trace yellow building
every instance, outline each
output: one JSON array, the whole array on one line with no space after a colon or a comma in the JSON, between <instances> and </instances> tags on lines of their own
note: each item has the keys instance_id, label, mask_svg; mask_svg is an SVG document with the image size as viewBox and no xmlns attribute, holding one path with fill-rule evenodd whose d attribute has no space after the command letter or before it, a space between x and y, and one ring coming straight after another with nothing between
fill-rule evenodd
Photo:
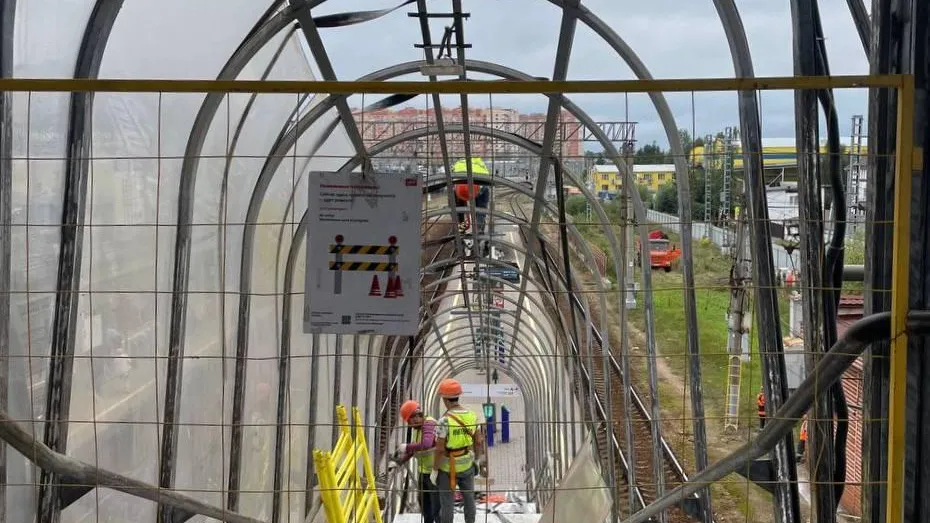
<instances>
[{"instance_id":1,"label":"yellow building","mask_svg":"<svg viewBox=\"0 0 930 523\"><path fill-rule=\"evenodd\" d=\"M785 169L792 170L796 168L797 164L796 143L794 138L775 138L767 139L763 138L762 143L763 168L768 169ZM691 163L695 166L702 166L706 168L718 169L722 168L725 150L723 140L718 138L710 144L694 147L691 152ZM737 140L733 152L733 169L743 169L743 158L741 145ZM825 141L820 145L820 154L827 156L827 147ZM841 147L841 154L846 155L850 153L848 145L844 143ZM866 152L864 145L860 154L864 156Z\"/></svg>"},{"instance_id":2,"label":"yellow building","mask_svg":"<svg viewBox=\"0 0 930 523\"><path fill-rule=\"evenodd\" d=\"M633 165L633 173L637 185L648 187L649 191L656 192L661 186L675 181L675 166L671 164L657 164L655 165ZM615 196L620 192L622 185L622 177L615 165L594 165L591 171L590 176L594 192L601 197Z\"/></svg>"}]
</instances>

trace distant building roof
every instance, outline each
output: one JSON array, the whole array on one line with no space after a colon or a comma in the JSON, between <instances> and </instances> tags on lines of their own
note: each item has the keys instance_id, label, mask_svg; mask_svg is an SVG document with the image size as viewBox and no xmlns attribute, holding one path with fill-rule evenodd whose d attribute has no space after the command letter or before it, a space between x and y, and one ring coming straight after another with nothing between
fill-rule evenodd
<instances>
[{"instance_id":1,"label":"distant building roof","mask_svg":"<svg viewBox=\"0 0 930 523\"><path fill-rule=\"evenodd\" d=\"M675 173L675 164L642 164L640 165L633 165L633 173L647 173L668 172ZM594 171L600 173L617 173L618 171L617 167L612 164L606 164L602 165L594 165Z\"/></svg>"},{"instance_id":2,"label":"distant building roof","mask_svg":"<svg viewBox=\"0 0 930 523\"><path fill-rule=\"evenodd\" d=\"M796 139L793 137L773 137L771 138L762 138L762 144L763 148L771 147L774 148L778 147L791 148L796 147ZM840 145L844 147L849 147L850 143L848 138L840 139ZM867 145L867 138L863 136L861 140L861 143L863 147ZM822 139L820 145L825 148L827 144L827 139ZM740 145L741 143L738 139L735 144Z\"/></svg>"},{"instance_id":3,"label":"distant building roof","mask_svg":"<svg viewBox=\"0 0 930 523\"><path fill-rule=\"evenodd\" d=\"M783 187L779 188L771 189L767 190L767 201L769 213L769 219L773 221L781 221L794 219L798 217L798 201L796 192L789 192Z\"/></svg>"},{"instance_id":4,"label":"distant building roof","mask_svg":"<svg viewBox=\"0 0 930 523\"><path fill-rule=\"evenodd\" d=\"M633 171L639 173L670 172L675 172L675 164L644 164L642 165L633 165Z\"/></svg>"}]
</instances>

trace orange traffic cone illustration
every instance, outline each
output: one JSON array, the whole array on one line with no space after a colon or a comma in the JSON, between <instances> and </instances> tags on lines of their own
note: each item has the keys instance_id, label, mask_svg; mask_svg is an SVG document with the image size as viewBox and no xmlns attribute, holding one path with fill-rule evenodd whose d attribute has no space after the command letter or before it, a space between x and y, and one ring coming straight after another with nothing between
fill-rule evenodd
<instances>
[{"instance_id":1,"label":"orange traffic cone illustration","mask_svg":"<svg viewBox=\"0 0 930 523\"><path fill-rule=\"evenodd\" d=\"M396 298L397 296L394 277L393 279L391 275L388 275L387 280L387 288L383 298Z\"/></svg>"},{"instance_id":2,"label":"orange traffic cone illustration","mask_svg":"<svg viewBox=\"0 0 930 523\"><path fill-rule=\"evenodd\" d=\"M397 297L402 297L404 296L402 288L402 283L399 274L395 276L395 278L394 289L396 298Z\"/></svg>"},{"instance_id":3,"label":"orange traffic cone illustration","mask_svg":"<svg viewBox=\"0 0 930 523\"><path fill-rule=\"evenodd\" d=\"M374 275L372 281L369 296L380 296L381 294L380 285L379 280L377 275Z\"/></svg>"}]
</instances>

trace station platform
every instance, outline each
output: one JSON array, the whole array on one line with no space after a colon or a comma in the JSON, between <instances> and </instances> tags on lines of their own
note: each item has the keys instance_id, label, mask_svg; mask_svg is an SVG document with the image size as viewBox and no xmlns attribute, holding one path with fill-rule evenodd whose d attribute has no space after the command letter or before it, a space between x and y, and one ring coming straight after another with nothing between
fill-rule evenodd
<instances>
[{"instance_id":1,"label":"station platform","mask_svg":"<svg viewBox=\"0 0 930 523\"><path fill-rule=\"evenodd\" d=\"M495 403L498 417L495 421L496 428L494 446L488 448L488 473L490 481L488 491L501 494L510 493L521 495L526 494L525 473L526 449L525 427L526 421L524 401L520 395L511 397L490 397L491 402ZM464 385L468 384L481 385L475 389L486 389L488 378L482 371L469 370L456 377ZM510 412L510 434L509 443L501 443L500 407L505 405ZM481 405L488 399L484 397L468 397L461 400L471 408L481 410ZM513 381L501 374L498 385L514 385ZM481 488L485 485L480 480L476 482L476 488Z\"/></svg>"}]
</instances>

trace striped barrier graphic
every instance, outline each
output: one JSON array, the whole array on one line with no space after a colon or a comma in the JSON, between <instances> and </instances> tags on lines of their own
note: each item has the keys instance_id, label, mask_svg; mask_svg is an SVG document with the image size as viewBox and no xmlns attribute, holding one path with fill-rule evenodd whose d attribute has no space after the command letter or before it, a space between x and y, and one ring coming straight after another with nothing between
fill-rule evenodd
<instances>
[{"instance_id":1,"label":"striped barrier graphic","mask_svg":"<svg viewBox=\"0 0 930 523\"><path fill-rule=\"evenodd\" d=\"M384 293L384 298L395 298L403 296L402 286L399 274L399 265L395 259L400 250L396 244L398 239L393 235L388 238L389 245L347 245L343 243L345 239L343 235L336 235L334 244L329 245L329 253L335 257L329 264L329 270L334 272L334 294L342 294L342 279L344 271L353 272L387 272L386 289ZM380 262L368 261L347 261L342 258L346 255L365 256L387 256L389 260ZM368 296L381 296L381 286L377 275L374 275Z\"/></svg>"}]
</instances>

